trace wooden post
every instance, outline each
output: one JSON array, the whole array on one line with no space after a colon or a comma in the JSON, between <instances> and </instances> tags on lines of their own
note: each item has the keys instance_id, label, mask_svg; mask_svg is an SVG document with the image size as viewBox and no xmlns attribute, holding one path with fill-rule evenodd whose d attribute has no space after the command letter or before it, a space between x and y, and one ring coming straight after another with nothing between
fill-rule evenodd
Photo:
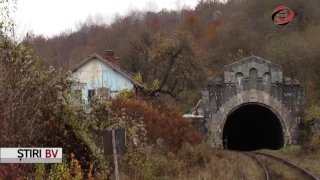
<instances>
[{"instance_id":1,"label":"wooden post","mask_svg":"<svg viewBox=\"0 0 320 180\"><path fill-rule=\"evenodd\" d=\"M117 158L116 143L115 136L115 132L116 131L112 130L112 138L113 152L114 162L115 178L117 180L119 180L118 163Z\"/></svg>"}]
</instances>

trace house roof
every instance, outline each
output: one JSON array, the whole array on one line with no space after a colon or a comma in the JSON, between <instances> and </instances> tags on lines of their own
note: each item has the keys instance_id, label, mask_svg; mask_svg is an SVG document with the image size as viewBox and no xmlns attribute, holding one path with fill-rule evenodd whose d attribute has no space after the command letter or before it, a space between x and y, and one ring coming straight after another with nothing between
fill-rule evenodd
<instances>
[{"instance_id":1,"label":"house roof","mask_svg":"<svg viewBox=\"0 0 320 180\"><path fill-rule=\"evenodd\" d=\"M131 76L125 72L121 70L120 69L120 68L116 66L112 63L107 60L99 55L95 53L89 56L84 60L77 65L73 70L72 68L72 72L76 72L79 68L88 62L93 59L97 59L105 63L110 67L117 72L121 74L127 78L135 85L139 87L145 89L149 89L146 86L136 80Z\"/></svg>"}]
</instances>

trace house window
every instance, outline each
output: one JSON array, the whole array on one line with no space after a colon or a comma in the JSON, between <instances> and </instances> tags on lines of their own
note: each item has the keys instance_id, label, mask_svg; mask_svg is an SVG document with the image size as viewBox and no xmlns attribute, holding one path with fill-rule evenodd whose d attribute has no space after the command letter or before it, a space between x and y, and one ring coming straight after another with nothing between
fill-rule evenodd
<instances>
[{"instance_id":1,"label":"house window","mask_svg":"<svg viewBox=\"0 0 320 180\"><path fill-rule=\"evenodd\" d=\"M98 88L97 93L98 96L102 99L108 99L109 97L109 90L110 92L109 88L101 87L102 88Z\"/></svg>"},{"instance_id":2,"label":"house window","mask_svg":"<svg viewBox=\"0 0 320 180\"><path fill-rule=\"evenodd\" d=\"M95 89L89 89L88 92L88 100L90 100L94 97L92 96L95 96Z\"/></svg>"}]
</instances>

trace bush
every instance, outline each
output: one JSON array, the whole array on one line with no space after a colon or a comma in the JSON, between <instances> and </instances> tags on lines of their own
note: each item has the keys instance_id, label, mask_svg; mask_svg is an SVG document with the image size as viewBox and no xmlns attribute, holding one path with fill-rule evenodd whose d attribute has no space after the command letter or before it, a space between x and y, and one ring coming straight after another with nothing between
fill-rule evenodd
<instances>
[{"instance_id":1,"label":"bush","mask_svg":"<svg viewBox=\"0 0 320 180\"><path fill-rule=\"evenodd\" d=\"M21 179L25 179L22 177L32 177L33 175L31 172L33 171L35 167L34 164L4 164L0 166L0 179L14 179L18 180Z\"/></svg>"},{"instance_id":2,"label":"bush","mask_svg":"<svg viewBox=\"0 0 320 180\"><path fill-rule=\"evenodd\" d=\"M71 159L69 163L68 164L66 158L64 158L63 163L57 164L53 164L50 168L48 173L45 173L45 168L44 164L37 164L36 170L35 177L36 180L42 180L46 179L55 180L84 180L82 179L92 180L92 173L93 167L91 164L88 173L83 173L84 169L80 166L78 161L72 153L71 155Z\"/></svg>"},{"instance_id":3,"label":"bush","mask_svg":"<svg viewBox=\"0 0 320 180\"><path fill-rule=\"evenodd\" d=\"M308 154L312 153L313 154L318 153L316 152L320 152L320 132L319 130L315 130L311 132L309 138L303 145L301 149L304 152Z\"/></svg>"},{"instance_id":4,"label":"bush","mask_svg":"<svg viewBox=\"0 0 320 180\"><path fill-rule=\"evenodd\" d=\"M185 120L182 116L177 109L170 108L164 103L159 101L153 102L131 98L118 98L111 101L111 108L117 116L121 116L125 115L136 121L143 121L145 125L147 132L147 137L150 142L156 144L156 139L163 139L166 144L171 148L171 150L176 152L181 146L183 142L187 142L191 144L196 144L202 142L202 134L190 123Z\"/></svg>"},{"instance_id":5,"label":"bush","mask_svg":"<svg viewBox=\"0 0 320 180\"><path fill-rule=\"evenodd\" d=\"M179 159L181 159L185 161L188 168L190 168L196 166L202 167L206 167L209 162L211 161L212 151L212 150L207 144L203 143L196 146L192 146L188 143L184 143L179 153Z\"/></svg>"},{"instance_id":6,"label":"bush","mask_svg":"<svg viewBox=\"0 0 320 180\"><path fill-rule=\"evenodd\" d=\"M320 131L319 127L317 130L315 127L312 126L314 125L316 121L319 121L320 113L320 106L316 105L313 105L306 109L305 120L306 118L301 136L302 139L303 137L303 144L301 150L302 151L306 153L315 153L319 151L320 149Z\"/></svg>"}]
</instances>

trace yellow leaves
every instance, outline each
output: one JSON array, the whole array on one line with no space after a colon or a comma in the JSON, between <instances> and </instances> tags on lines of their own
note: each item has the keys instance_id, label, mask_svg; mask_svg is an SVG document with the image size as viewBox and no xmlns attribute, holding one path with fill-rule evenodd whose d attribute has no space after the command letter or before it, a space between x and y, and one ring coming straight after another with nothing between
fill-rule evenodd
<instances>
[{"instance_id":1,"label":"yellow leaves","mask_svg":"<svg viewBox=\"0 0 320 180\"><path fill-rule=\"evenodd\" d=\"M82 170L80 165L77 159L76 160L74 154L71 154L71 159L69 172L72 176L73 175L75 180L81 180L83 176Z\"/></svg>"},{"instance_id":2,"label":"yellow leaves","mask_svg":"<svg viewBox=\"0 0 320 180\"><path fill-rule=\"evenodd\" d=\"M156 45L154 49L153 50L153 55L156 57L158 57L164 54L169 51L173 48L176 47L177 44L175 40L168 37L159 37L156 42Z\"/></svg>"},{"instance_id":3,"label":"yellow leaves","mask_svg":"<svg viewBox=\"0 0 320 180\"><path fill-rule=\"evenodd\" d=\"M131 94L133 93L133 90L123 89L124 90L120 90L119 97L123 99L129 99Z\"/></svg>"},{"instance_id":4,"label":"yellow leaves","mask_svg":"<svg viewBox=\"0 0 320 180\"><path fill-rule=\"evenodd\" d=\"M135 136L136 134L136 129L132 128L129 128L128 130L131 136Z\"/></svg>"},{"instance_id":5,"label":"yellow leaves","mask_svg":"<svg viewBox=\"0 0 320 180\"><path fill-rule=\"evenodd\" d=\"M143 82L142 75L142 73L140 72L138 72L135 77L135 80L141 83Z\"/></svg>"},{"instance_id":6,"label":"yellow leaves","mask_svg":"<svg viewBox=\"0 0 320 180\"><path fill-rule=\"evenodd\" d=\"M66 162L64 162L61 164L55 164L51 167L49 177L49 179L55 180L56 179L65 179L80 180L84 179L93 180L93 176L92 174L93 168L93 164L90 164L90 168L87 175L87 178L85 177L82 169L80 165L78 160L76 159L74 154L71 154L71 158L69 166ZM44 179L40 177L42 176L37 175L38 178L36 179ZM40 169L42 168L37 168Z\"/></svg>"},{"instance_id":7,"label":"yellow leaves","mask_svg":"<svg viewBox=\"0 0 320 180\"><path fill-rule=\"evenodd\" d=\"M54 164L50 169L49 178L47 178L51 180L62 179L70 179L70 176L68 164L65 162L64 162L60 164Z\"/></svg>"},{"instance_id":8,"label":"yellow leaves","mask_svg":"<svg viewBox=\"0 0 320 180\"><path fill-rule=\"evenodd\" d=\"M152 88L154 89L154 90L159 88L160 86L159 80L157 79L156 78L153 82Z\"/></svg>"},{"instance_id":9,"label":"yellow leaves","mask_svg":"<svg viewBox=\"0 0 320 180\"><path fill-rule=\"evenodd\" d=\"M112 101L108 100L110 101L105 102L107 103L107 106L111 106L112 105Z\"/></svg>"},{"instance_id":10,"label":"yellow leaves","mask_svg":"<svg viewBox=\"0 0 320 180\"><path fill-rule=\"evenodd\" d=\"M238 58L240 59L244 58L245 53L244 53L242 49L239 49L237 53Z\"/></svg>"},{"instance_id":11,"label":"yellow leaves","mask_svg":"<svg viewBox=\"0 0 320 180\"><path fill-rule=\"evenodd\" d=\"M36 169L36 175L35 180L43 180L44 178L45 173L44 170L44 164L37 164Z\"/></svg>"},{"instance_id":12,"label":"yellow leaves","mask_svg":"<svg viewBox=\"0 0 320 180\"><path fill-rule=\"evenodd\" d=\"M306 113L305 118L308 122L308 120L313 120L315 118L320 117L320 106L315 105L311 105L313 106L307 108L305 111Z\"/></svg>"},{"instance_id":13,"label":"yellow leaves","mask_svg":"<svg viewBox=\"0 0 320 180\"><path fill-rule=\"evenodd\" d=\"M88 171L87 179L89 180L93 180L92 174L93 168L93 164L90 164L89 173Z\"/></svg>"}]
</instances>

